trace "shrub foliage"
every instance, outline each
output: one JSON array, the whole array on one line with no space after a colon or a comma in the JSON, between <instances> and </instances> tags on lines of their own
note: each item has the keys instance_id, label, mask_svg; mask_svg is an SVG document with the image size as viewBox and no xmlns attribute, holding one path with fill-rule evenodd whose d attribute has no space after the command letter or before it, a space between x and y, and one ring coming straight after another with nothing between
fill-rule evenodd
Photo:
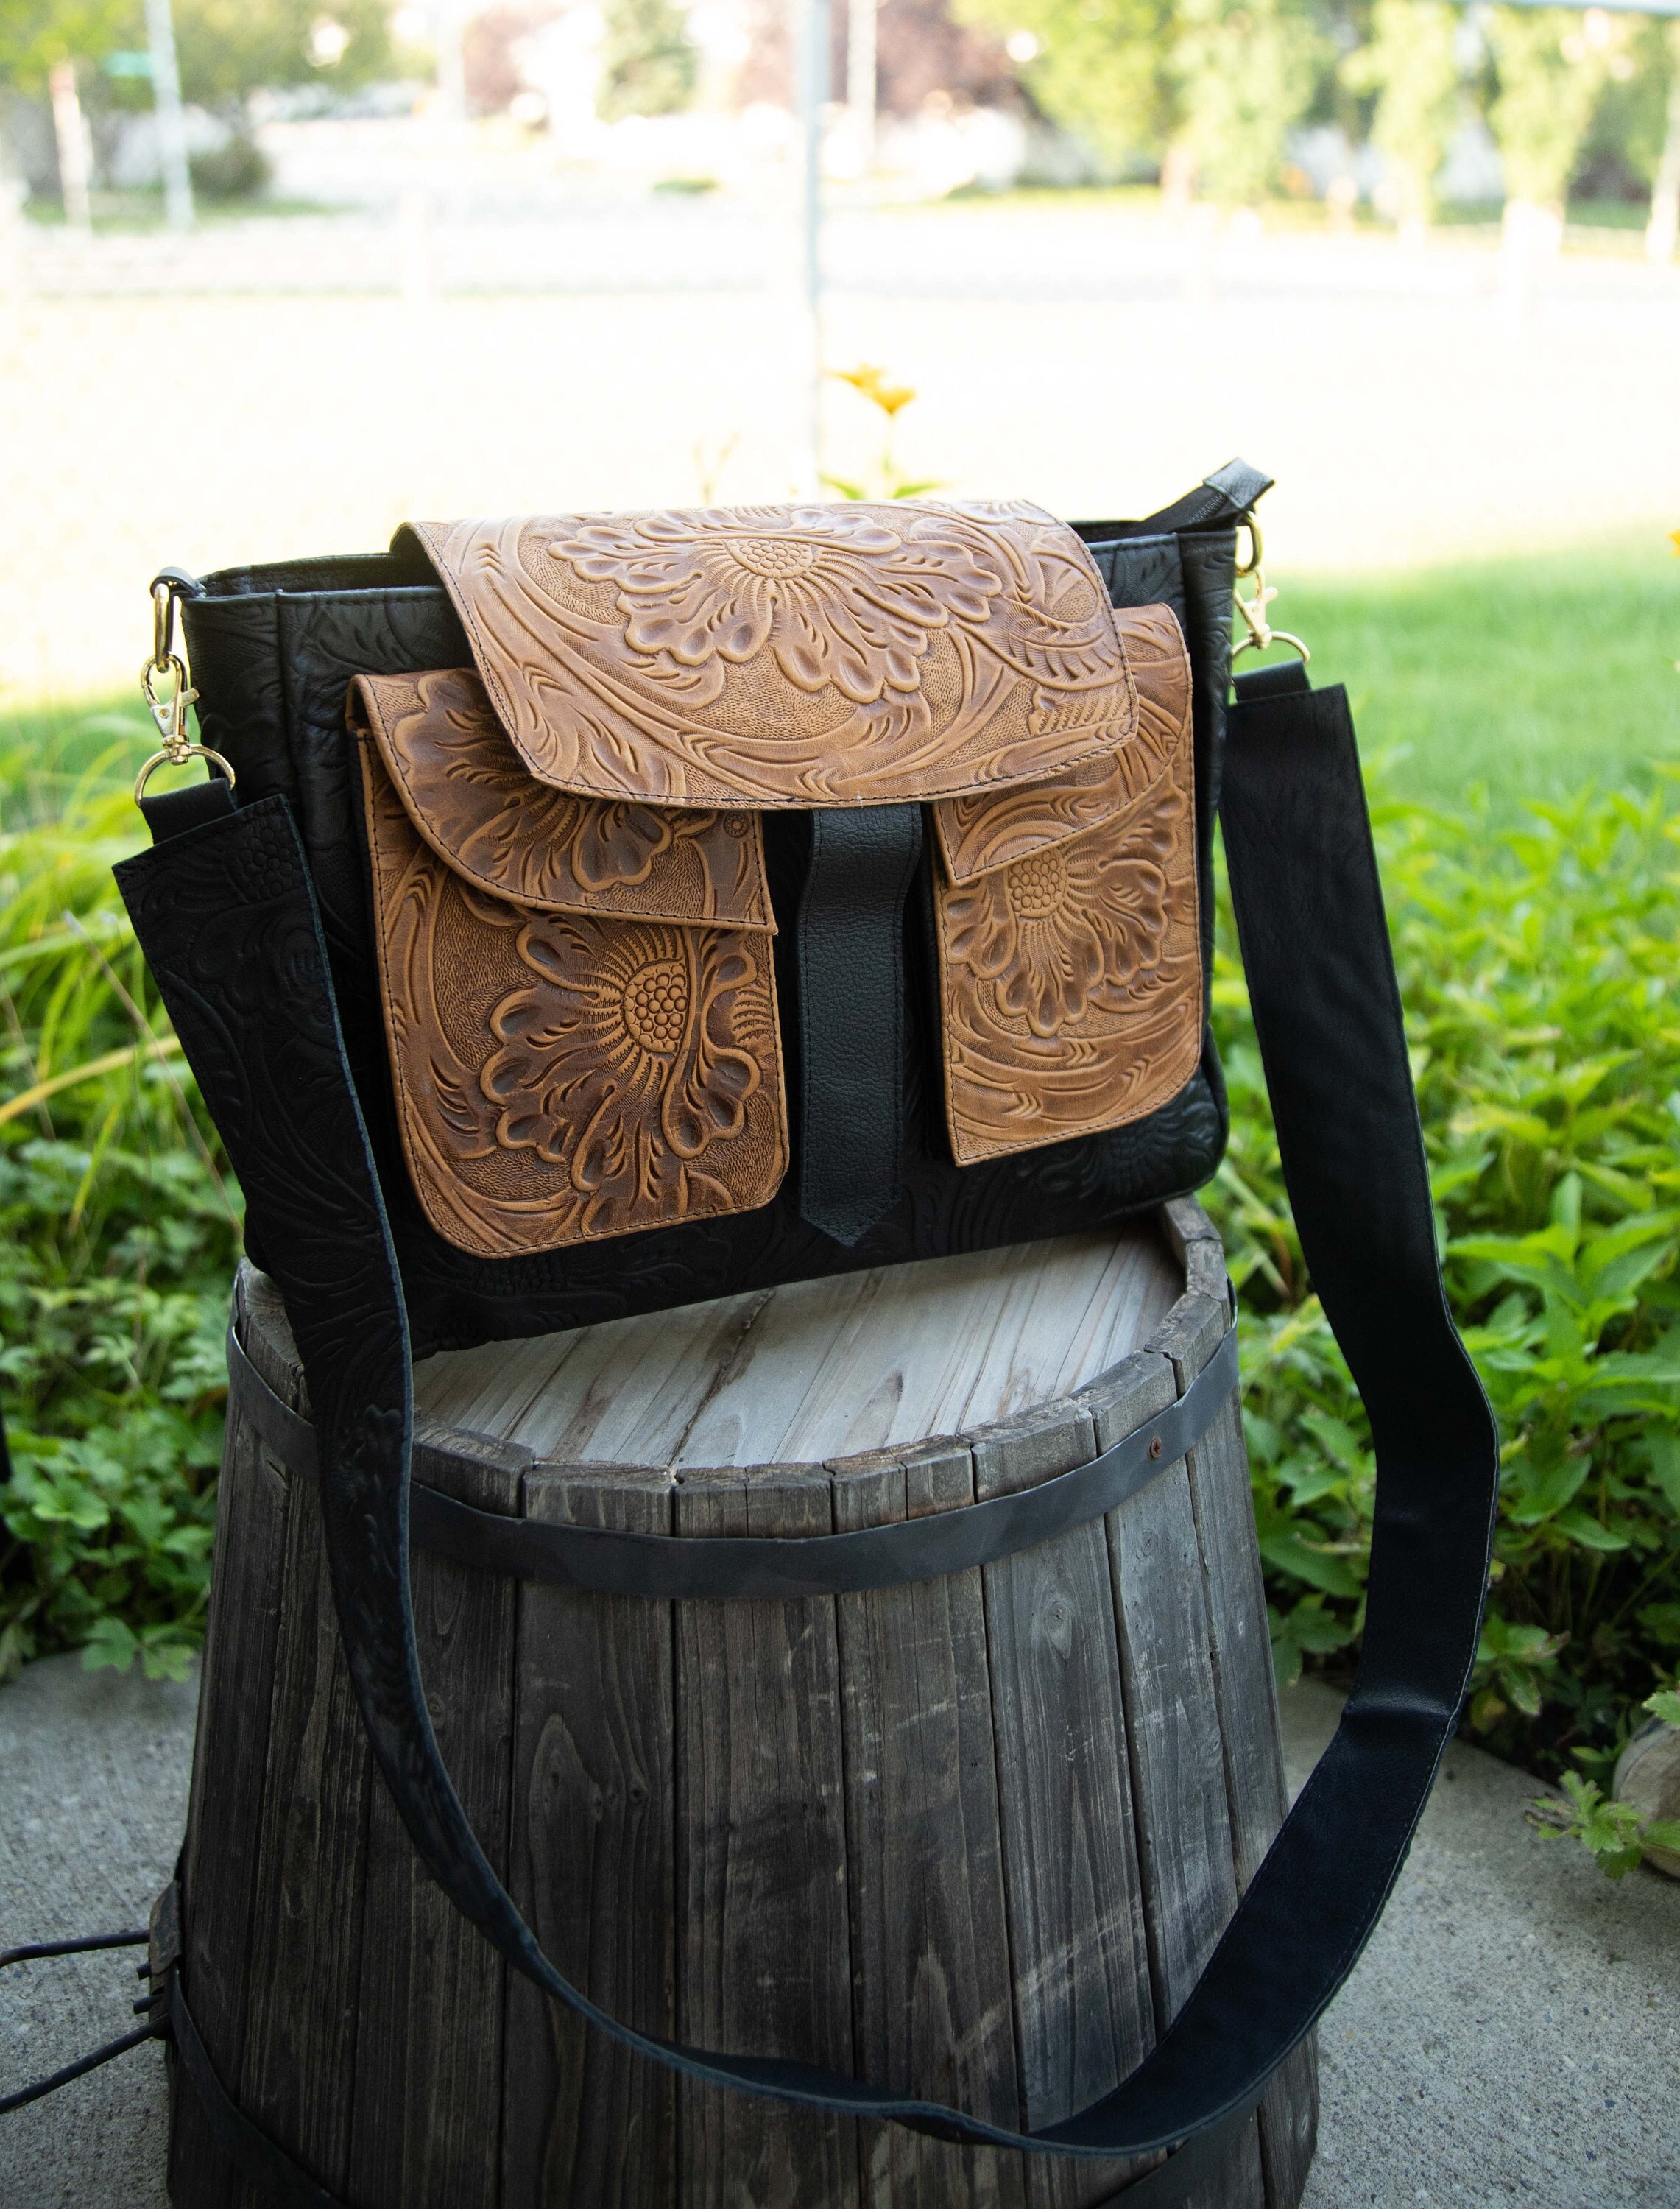
<instances>
[{"instance_id":1,"label":"shrub foliage","mask_svg":"<svg viewBox=\"0 0 1680 2209\"><path fill-rule=\"evenodd\" d=\"M25 823L0 835L0 1369L14 1469L0 1496L0 1679L35 1652L82 1645L91 1658L179 1675L202 1635L226 1377L222 1351L230 1273L238 1247L238 1194L178 1052L108 871L137 840L127 789L110 787L118 760L131 773L135 743L117 729L106 754L52 798L57 819L28 821L33 792L9 793Z\"/></svg>"}]
</instances>

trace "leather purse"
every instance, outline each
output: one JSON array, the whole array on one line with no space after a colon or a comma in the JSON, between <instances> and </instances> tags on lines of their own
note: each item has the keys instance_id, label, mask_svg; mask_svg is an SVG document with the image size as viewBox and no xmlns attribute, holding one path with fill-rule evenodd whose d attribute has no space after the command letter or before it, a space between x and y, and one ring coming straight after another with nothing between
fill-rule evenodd
<instances>
[{"instance_id":1,"label":"leather purse","mask_svg":"<svg viewBox=\"0 0 1680 2209\"><path fill-rule=\"evenodd\" d=\"M249 1250L284 1294L310 1385L330 1573L351 1673L376 1755L428 1869L518 1971L626 2045L708 2082L985 2144L1100 2158L1175 2148L1135 2190L1153 2203L1193 2186L1351 1968L1392 1884L1462 1697L1477 1640L1498 1463L1492 1418L1446 1309L1397 995L1346 696L1309 688L1300 662L1230 683L1237 538L1269 479L1238 461L1146 521L1064 524L1024 503L822 505L409 526L383 556L160 578L154 665L176 693L155 706L170 759L208 753L210 780L142 804L156 841L116 872L165 1002L247 1195ZM1141 2068L1093 2108L1029 2136L790 2061L728 2056L653 2040L604 2015L551 1966L485 1859L439 1759L418 1679L407 1592L409 1539L571 1586L727 1599L885 1586L1001 1556L1112 1505L1147 1475L1139 1436L1039 1491L892 1527L799 1541L689 1539L549 1526L521 1535L410 1484L413 1357L816 1276L1093 1228L1195 1189L1219 1165L1228 1116L1207 1016L1213 948L1213 829L1220 807L1253 1005L1303 1249L1371 1415L1380 1470L1364 1658L1339 1734L1250 1887L1199 1986ZM220 2093L178 1983L169 1997L177 2045L236 2153L274 2176L280 2156ZM1195 1440L1195 1389L1174 1414L1176 1450ZM178 604L197 690L172 647ZM202 745L186 744L186 697L196 696Z\"/></svg>"}]
</instances>

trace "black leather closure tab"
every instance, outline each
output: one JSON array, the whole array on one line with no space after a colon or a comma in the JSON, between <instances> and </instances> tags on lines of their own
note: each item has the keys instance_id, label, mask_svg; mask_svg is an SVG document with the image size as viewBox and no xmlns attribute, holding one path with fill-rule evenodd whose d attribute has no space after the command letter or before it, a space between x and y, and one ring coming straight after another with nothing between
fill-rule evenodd
<instances>
[{"instance_id":1,"label":"black leather closure tab","mask_svg":"<svg viewBox=\"0 0 1680 2209\"><path fill-rule=\"evenodd\" d=\"M925 1517L840 1534L790 1538L683 1537L632 1533L485 1513L414 1481L410 1490L410 1532L414 1544L465 1564L529 1581L666 1600L781 1600L832 1595L908 1584L993 1562L1108 1514L1195 1448L1238 1383L1235 1327L1181 1399L1085 1466L1026 1490ZM314 1472L316 1456L314 1427L270 1389L230 1329L227 1344L231 1393L264 1442L300 1471Z\"/></svg>"},{"instance_id":2,"label":"black leather closure tab","mask_svg":"<svg viewBox=\"0 0 1680 2209\"><path fill-rule=\"evenodd\" d=\"M799 1213L809 1224L849 1248L894 1207L901 1187L904 1104L904 905L922 848L921 809L908 804L813 811L810 855L798 920L801 1083Z\"/></svg>"},{"instance_id":3,"label":"black leather closure tab","mask_svg":"<svg viewBox=\"0 0 1680 2209\"><path fill-rule=\"evenodd\" d=\"M1311 686L1305 662L1297 658L1249 670L1236 677L1234 684L1239 706L1251 707L1268 700L1311 693Z\"/></svg>"},{"instance_id":4,"label":"black leather closure tab","mask_svg":"<svg viewBox=\"0 0 1680 2209\"><path fill-rule=\"evenodd\" d=\"M233 792L224 776L214 773L206 779L178 790L145 795L137 803L157 845L186 831L225 818L235 810Z\"/></svg>"}]
</instances>

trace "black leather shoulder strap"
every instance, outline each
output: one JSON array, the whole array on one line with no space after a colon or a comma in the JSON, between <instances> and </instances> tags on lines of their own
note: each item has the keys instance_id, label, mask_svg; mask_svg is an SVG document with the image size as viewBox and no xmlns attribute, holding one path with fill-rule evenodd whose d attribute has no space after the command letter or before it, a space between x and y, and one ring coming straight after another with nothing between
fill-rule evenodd
<instances>
[{"instance_id":1,"label":"black leather shoulder strap","mask_svg":"<svg viewBox=\"0 0 1680 2209\"><path fill-rule=\"evenodd\" d=\"M489 1864L440 1759L418 1675L408 1588L411 1378L404 1303L376 1174L346 1062L309 875L285 800L274 797L185 829L117 870L122 892L196 1075L221 1130L297 1334L316 1417L324 1530L340 1628L369 1738L418 1851L449 1897L531 1982L621 2043L695 2080L806 2106L894 2121L947 2140L1105 2160L1195 2142L1137 2183L1136 2204L1169 2200L1204 2163L1210 2137L1255 2104L1269 2075L1308 2031L1354 1964L1396 1876L1455 1718L1477 1644L1498 1469L1493 1418L1448 1312L1436 1260L1428 1181L1352 731L1342 692L1296 688L1240 684L1224 795L1226 846L1252 999L1303 1249L1370 1413L1379 1470L1368 1617L1358 1680L1338 1730L1185 2005L1142 2065L1093 2106L1030 2135L799 2062L722 2054L649 2037L609 2017L551 1965Z\"/></svg>"}]
</instances>

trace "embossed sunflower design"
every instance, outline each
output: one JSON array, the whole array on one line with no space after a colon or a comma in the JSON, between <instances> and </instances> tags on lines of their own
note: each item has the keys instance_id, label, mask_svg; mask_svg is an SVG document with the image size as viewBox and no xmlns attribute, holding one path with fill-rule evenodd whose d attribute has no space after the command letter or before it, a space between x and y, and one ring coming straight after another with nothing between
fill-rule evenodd
<instances>
[{"instance_id":1,"label":"embossed sunflower design","mask_svg":"<svg viewBox=\"0 0 1680 2209\"><path fill-rule=\"evenodd\" d=\"M1117 1011L1161 965L1168 928L1170 891L1167 868L1185 800L1172 789L1123 843L1099 831L1030 854L952 891L947 908L948 954L992 986L998 1012L1004 1019L1024 1020L1033 1036L1046 1039L1063 1037L1093 1008Z\"/></svg>"},{"instance_id":2,"label":"embossed sunflower design","mask_svg":"<svg viewBox=\"0 0 1680 2209\"><path fill-rule=\"evenodd\" d=\"M709 1151L741 1135L762 1078L760 1060L738 1034L738 1019L750 1037L768 1020L756 960L735 931L623 925L560 916L533 916L521 928L517 951L539 985L513 992L495 1008L489 1024L498 1046L483 1066L479 1086L497 1113L496 1141L507 1149L533 1148L546 1164L563 1166L581 1204L578 1231L605 1237L732 1204L730 1189L700 1165Z\"/></svg>"},{"instance_id":3,"label":"embossed sunflower design","mask_svg":"<svg viewBox=\"0 0 1680 2209\"><path fill-rule=\"evenodd\" d=\"M879 509L815 505L617 516L581 523L547 550L587 581L614 585L626 644L654 677L679 687L688 705L706 706L723 694L728 665L744 665L768 651L785 678L808 694L832 689L856 707L918 701L923 662L936 635L953 623L982 625L1005 580L956 518L930 510L884 518Z\"/></svg>"}]
</instances>

